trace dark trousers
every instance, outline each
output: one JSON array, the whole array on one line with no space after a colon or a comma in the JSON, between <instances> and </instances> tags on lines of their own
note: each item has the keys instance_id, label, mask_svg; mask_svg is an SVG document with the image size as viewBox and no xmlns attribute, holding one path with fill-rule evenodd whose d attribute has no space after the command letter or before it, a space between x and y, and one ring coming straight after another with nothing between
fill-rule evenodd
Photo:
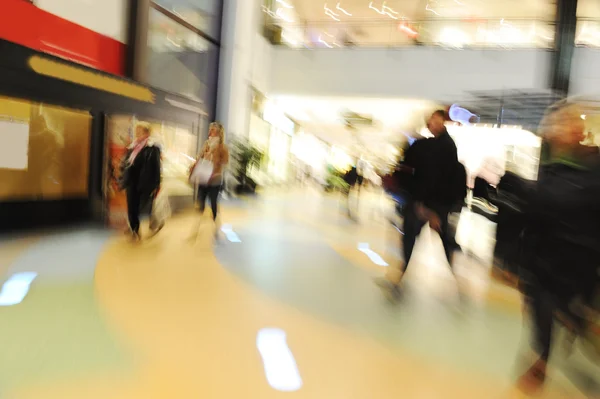
<instances>
[{"instance_id":1,"label":"dark trousers","mask_svg":"<svg viewBox=\"0 0 600 399\"><path fill-rule=\"evenodd\" d=\"M205 211L206 200L209 196L213 216L213 220L216 220L218 211L218 200L219 194L221 190L221 186L199 186L198 191L198 200L201 214Z\"/></svg>"},{"instance_id":2,"label":"dark trousers","mask_svg":"<svg viewBox=\"0 0 600 399\"><path fill-rule=\"evenodd\" d=\"M550 292L538 284L534 283L529 285L527 290L529 310L532 319L533 339L532 346L534 350L540 357L543 361L548 361L550 352L554 327L554 313L557 307L555 299Z\"/></svg>"},{"instance_id":3,"label":"dark trousers","mask_svg":"<svg viewBox=\"0 0 600 399\"><path fill-rule=\"evenodd\" d=\"M137 233L139 232L140 224L140 215L143 213L151 214L153 199L151 195L134 189L127 189L127 198L128 214L129 224L132 232Z\"/></svg>"},{"instance_id":4,"label":"dark trousers","mask_svg":"<svg viewBox=\"0 0 600 399\"><path fill-rule=\"evenodd\" d=\"M427 222L419 219L416 214L414 204L407 204L404 210L404 227L403 246L405 262L405 268L408 267L414 248L416 240L422 229ZM458 248L454 235L449 226L448 218L450 210L439 210L434 210L440 218L441 224L441 231L439 234L442 241L448 262L451 264L452 253Z\"/></svg>"}]
</instances>

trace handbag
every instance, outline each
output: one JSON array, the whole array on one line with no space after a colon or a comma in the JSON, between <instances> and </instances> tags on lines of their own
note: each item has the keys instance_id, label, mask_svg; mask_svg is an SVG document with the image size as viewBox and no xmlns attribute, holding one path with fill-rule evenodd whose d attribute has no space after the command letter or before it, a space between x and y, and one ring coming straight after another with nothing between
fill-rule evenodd
<instances>
[{"instance_id":1,"label":"handbag","mask_svg":"<svg viewBox=\"0 0 600 399\"><path fill-rule=\"evenodd\" d=\"M161 225L165 223L167 219L171 217L171 213L172 214L168 195L166 194L164 190L160 190L157 195L153 202L152 209L152 222L157 225Z\"/></svg>"},{"instance_id":2,"label":"handbag","mask_svg":"<svg viewBox=\"0 0 600 399\"><path fill-rule=\"evenodd\" d=\"M209 181L213 173L214 168L213 163L207 160L202 159L195 165L190 175L189 182L193 185L206 185Z\"/></svg>"}]
</instances>

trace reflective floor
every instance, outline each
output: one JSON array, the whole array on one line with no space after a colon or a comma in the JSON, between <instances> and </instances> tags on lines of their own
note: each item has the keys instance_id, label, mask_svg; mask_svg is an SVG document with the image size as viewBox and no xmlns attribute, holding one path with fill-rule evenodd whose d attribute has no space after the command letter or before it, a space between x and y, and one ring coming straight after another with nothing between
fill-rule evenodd
<instances>
[{"instance_id":1,"label":"reflective floor","mask_svg":"<svg viewBox=\"0 0 600 399\"><path fill-rule=\"evenodd\" d=\"M191 212L172 219L160 235L134 246L119 234L91 228L10 238L0 244L0 398L90 398L275 398L291 396L305 398L519 398L512 384L529 359L527 328L523 328L519 294L488 279L495 226L464 210L458 225L458 238L466 252L457 259L458 281L468 300L458 301L457 281L449 271L438 239L424 229L406 276L406 289L399 303L389 303L372 281L398 261L399 234L389 222L390 204L378 193L362 192L355 221L348 219L335 195L324 195L312 188L265 193L252 199L223 201L222 230L216 243L212 223ZM551 366L551 378L542 398L600 398L600 371L577 350L569 358L558 349Z\"/></svg>"}]
</instances>

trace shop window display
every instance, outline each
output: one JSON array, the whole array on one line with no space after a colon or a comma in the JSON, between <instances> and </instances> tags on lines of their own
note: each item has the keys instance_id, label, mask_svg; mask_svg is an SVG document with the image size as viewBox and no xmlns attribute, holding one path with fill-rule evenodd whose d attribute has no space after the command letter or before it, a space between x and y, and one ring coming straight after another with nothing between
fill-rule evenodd
<instances>
[{"instance_id":1,"label":"shop window display","mask_svg":"<svg viewBox=\"0 0 600 399\"><path fill-rule=\"evenodd\" d=\"M87 112L4 97L0 97L0 137L1 143L0 184L0 201L41 200L88 198L89 163L91 128L91 115Z\"/></svg>"}]
</instances>

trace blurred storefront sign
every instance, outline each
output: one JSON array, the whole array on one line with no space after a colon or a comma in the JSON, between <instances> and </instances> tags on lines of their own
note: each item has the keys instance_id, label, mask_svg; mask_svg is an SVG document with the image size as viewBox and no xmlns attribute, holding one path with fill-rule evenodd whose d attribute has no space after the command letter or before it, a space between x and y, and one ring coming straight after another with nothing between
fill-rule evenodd
<instances>
[{"instance_id":1,"label":"blurred storefront sign","mask_svg":"<svg viewBox=\"0 0 600 399\"><path fill-rule=\"evenodd\" d=\"M29 1L17 0L1 0L0 5L0 38L26 47L109 73L119 75L124 75L125 69L125 53L126 45L112 38L98 33L50 13L37 7Z\"/></svg>"}]
</instances>

